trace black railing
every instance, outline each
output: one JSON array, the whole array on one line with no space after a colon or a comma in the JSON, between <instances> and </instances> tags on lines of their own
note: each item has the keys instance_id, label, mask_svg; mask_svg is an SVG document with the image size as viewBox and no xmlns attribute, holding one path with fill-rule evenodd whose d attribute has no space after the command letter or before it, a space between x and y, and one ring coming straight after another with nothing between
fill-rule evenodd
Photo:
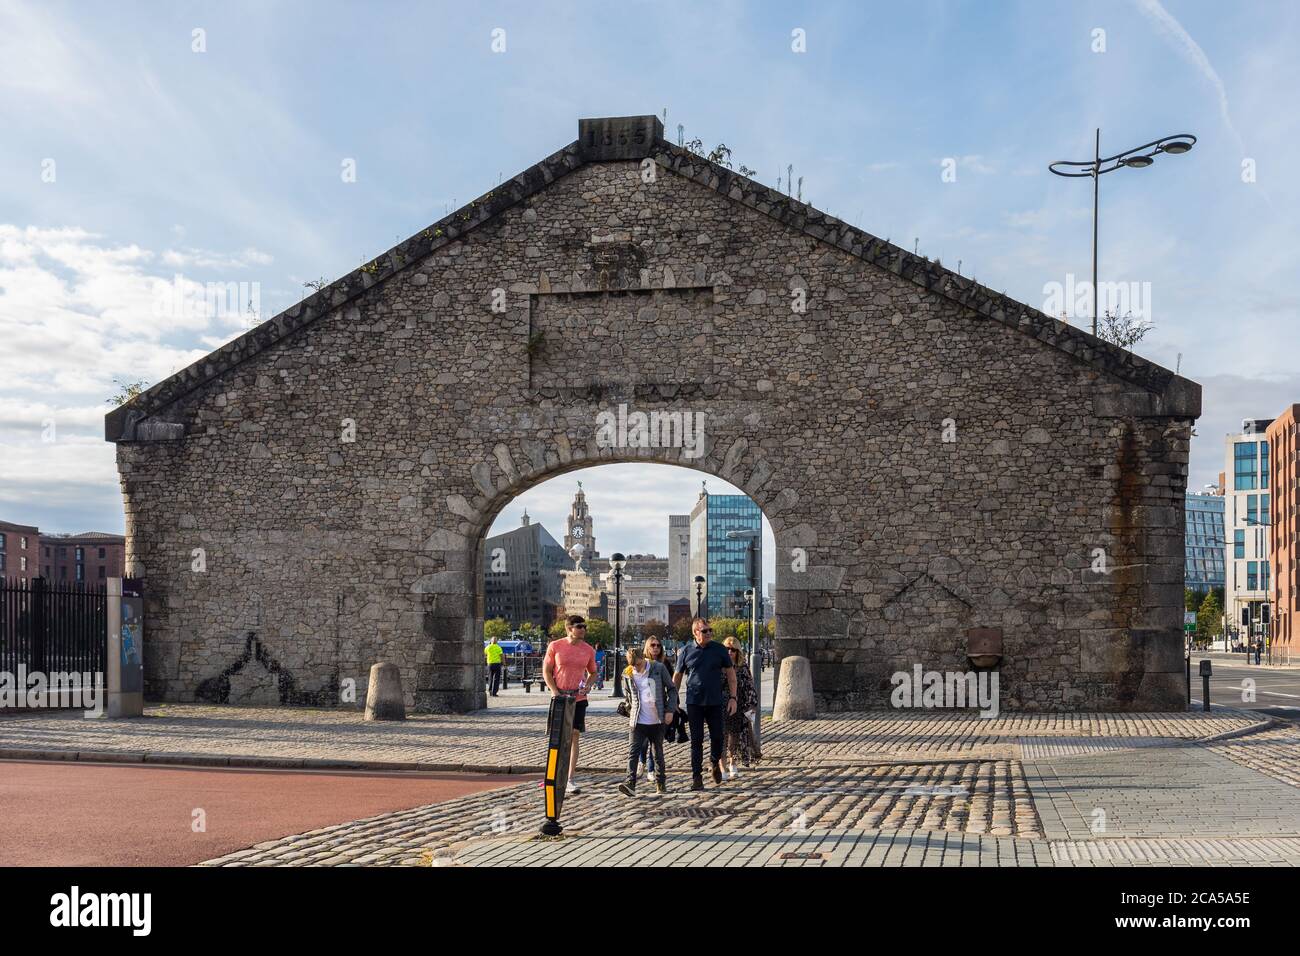
<instances>
[{"instance_id":1,"label":"black railing","mask_svg":"<svg viewBox=\"0 0 1300 956\"><path fill-rule=\"evenodd\" d=\"M28 581L21 579L0 580L0 672L16 674L20 665L28 672L74 672L106 673L107 642L107 588L78 582L49 582L38 576Z\"/></svg>"}]
</instances>

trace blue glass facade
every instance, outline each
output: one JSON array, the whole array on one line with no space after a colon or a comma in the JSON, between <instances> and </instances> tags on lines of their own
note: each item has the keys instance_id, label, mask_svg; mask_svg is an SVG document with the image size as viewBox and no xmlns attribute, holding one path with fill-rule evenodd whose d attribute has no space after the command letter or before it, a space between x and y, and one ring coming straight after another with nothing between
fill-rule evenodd
<instances>
[{"instance_id":1,"label":"blue glass facade","mask_svg":"<svg viewBox=\"0 0 1300 956\"><path fill-rule=\"evenodd\" d=\"M1225 583L1225 499L1221 496L1188 493L1185 498L1185 586L1197 591L1207 591L1213 587L1223 587Z\"/></svg>"},{"instance_id":2,"label":"blue glass facade","mask_svg":"<svg viewBox=\"0 0 1300 956\"><path fill-rule=\"evenodd\" d=\"M706 579L704 613L709 616L747 617L749 612L748 600L736 594L750 587L745 554L752 544L749 538L728 538L727 533L733 531L753 531L761 533L762 512L751 499L742 495L702 495L691 514L691 578L702 574ZM762 569L761 536L758 540L756 561ZM694 583L691 596L694 604Z\"/></svg>"}]
</instances>

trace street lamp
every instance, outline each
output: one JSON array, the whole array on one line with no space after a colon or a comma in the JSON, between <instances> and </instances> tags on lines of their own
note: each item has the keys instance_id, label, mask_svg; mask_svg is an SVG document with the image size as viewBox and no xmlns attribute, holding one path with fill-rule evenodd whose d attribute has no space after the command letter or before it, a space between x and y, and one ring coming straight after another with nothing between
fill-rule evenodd
<instances>
[{"instance_id":1,"label":"street lamp","mask_svg":"<svg viewBox=\"0 0 1300 956\"><path fill-rule=\"evenodd\" d=\"M1111 172L1123 167L1139 169L1151 166L1159 153L1179 155L1189 152L1196 141L1196 136L1187 133L1170 135L1140 146L1106 158L1100 157L1100 132L1099 127L1096 131L1096 139L1094 160L1085 162L1057 161L1049 164L1049 170L1056 175L1071 178L1093 178L1094 184L1093 239L1092 273L1093 315L1092 335L1097 336L1099 302L1097 269L1098 247L1099 179L1101 174Z\"/></svg>"},{"instance_id":2,"label":"street lamp","mask_svg":"<svg viewBox=\"0 0 1300 956\"><path fill-rule=\"evenodd\" d=\"M616 552L611 557L610 563L615 584L615 632L613 696L618 697L622 696L620 656L621 606L621 583L626 559L624 555Z\"/></svg>"},{"instance_id":3,"label":"street lamp","mask_svg":"<svg viewBox=\"0 0 1300 956\"><path fill-rule=\"evenodd\" d=\"M729 530L725 536L729 539L749 539L747 553L750 587L746 592L751 601L751 628L750 667L758 702L753 723L753 732L756 747L761 747L762 680L762 661L758 638L757 623L759 592L759 578L762 573L757 551L761 543L761 530Z\"/></svg>"},{"instance_id":4,"label":"street lamp","mask_svg":"<svg viewBox=\"0 0 1300 956\"><path fill-rule=\"evenodd\" d=\"M702 618L707 617L704 601L702 594L706 581L705 577L701 575L697 575L694 579L696 586L697 593L696 616Z\"/></svg>"}]
</instances>

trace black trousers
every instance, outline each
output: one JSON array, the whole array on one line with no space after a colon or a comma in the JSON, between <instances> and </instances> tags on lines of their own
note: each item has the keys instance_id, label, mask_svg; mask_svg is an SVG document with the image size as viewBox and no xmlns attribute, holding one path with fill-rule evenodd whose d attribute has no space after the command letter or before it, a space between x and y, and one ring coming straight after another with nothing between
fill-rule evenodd
<instances>
[{"instance_id":1,"label":"black trousers","mask_svg":"<svg viewBox=\"0 0 1300 956\"><path fill-rule=\"evenodd\" d=\"M706 722L708 726L711 764L719 761L723 754L725 734L723 705L699 705L687 704L688 723L690 730L691 764L693 776L703 776L703 730Z\"/></svg>"},{"instance_id":2,"label":"black trousers","mask_svg":"<svg viewBox=\"0 0 1300 956\"><path fill-rule=\"evenodd\" d=\"M666 780L663 746L665 725L661 724L638 724L631 729L629 740L628 772L626 781L629 786L635 787L638 767L648 748L653 746L654 772L657 780L662 782Z\"/></svg>"},{"instance_id":3,"label":"black trousers","mask_svg":"<svg viewBox=\"0 0 1300 956\"><path fill-rule=\"evenodd\" d=\"M492 696L497 696L500 685L501 679L502 664L489 664L489 691Z\"/></svg>"}]
</instances>

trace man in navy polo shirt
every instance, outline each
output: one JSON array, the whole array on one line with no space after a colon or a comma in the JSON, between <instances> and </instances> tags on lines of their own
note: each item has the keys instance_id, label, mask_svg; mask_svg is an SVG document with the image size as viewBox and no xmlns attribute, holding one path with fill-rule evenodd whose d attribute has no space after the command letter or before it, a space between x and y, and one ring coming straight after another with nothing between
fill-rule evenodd
<instances>
[{"instance_id":1,"label":"man in navy polo shirt","mask_svg":"<svg viewBox=\"0 0 1300 956\"><path fill-rule=\"evenodd\" d=\"M735 671L726 647L712 642L712 629L706 619L696 617L693 622L694 643L679 652L674 682L679 689L685 676L687 713L691 736L692 791L703 791L703 726L707 722L710 740L710 761L714 783L720 784L723 778L720 763L724 745L724 717L735 713L737 688ZM724 673L726 689L724 702Z\"/></svg>"}]
</instances>

